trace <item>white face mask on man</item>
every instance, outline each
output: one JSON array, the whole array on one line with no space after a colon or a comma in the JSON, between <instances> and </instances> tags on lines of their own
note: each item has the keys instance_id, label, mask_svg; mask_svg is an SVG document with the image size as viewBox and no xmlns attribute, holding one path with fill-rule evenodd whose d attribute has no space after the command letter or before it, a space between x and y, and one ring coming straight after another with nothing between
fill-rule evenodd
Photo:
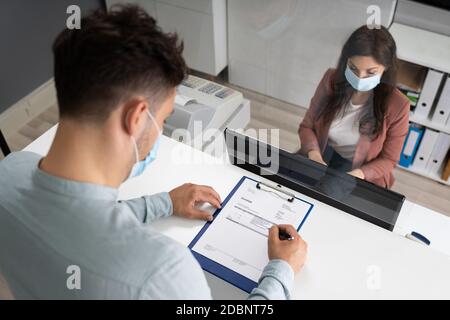
<instances>
[{"instance_id":1,"label":"white face mask on man","mask_svg":"<svg viewBox=\"0 0 450 320\"><path fill-rule=\"evenodd\" d=\"M141 175L145 170L156 158L158 147L159 149L160 139L162 134L162 130L157 123L155 119L152 115L149 110L146 110L147 114L152 121L159 133L157 139L154 144L152 148L147 155L144 160L139 160L139 152L136 140L133 136L131 137L134 147L136 162L131 170L130 174L128 179Z\"/></svg>"}]
</instances>

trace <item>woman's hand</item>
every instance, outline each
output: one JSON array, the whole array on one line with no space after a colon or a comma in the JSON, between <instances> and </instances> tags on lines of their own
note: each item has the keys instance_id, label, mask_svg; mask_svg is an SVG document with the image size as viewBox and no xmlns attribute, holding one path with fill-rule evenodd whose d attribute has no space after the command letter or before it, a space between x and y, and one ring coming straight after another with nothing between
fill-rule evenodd
<instances>
[{"instance_id":1,"label":"woman's hand","mask_svg":"<svg viewBox=\"0 0 450 320\"><path fill-rule=\"evenodd\" d=\"M365 176L362 170L360 169L355 169L347 173L353 176L364 180L365 178Z\"/></svg>"},{"instance_id":2,"label":"woman's hand","mask_svg":"<svg viewBox=\"0 0 450 320\"><path fill-rule=\"evenodd\" d=\"M324 164L322 165L327 165L325 161L323 159L321 155L320 151L316 150L313 150L308 152L308 158L319 163Z\"/></svg>"}]
</instances>

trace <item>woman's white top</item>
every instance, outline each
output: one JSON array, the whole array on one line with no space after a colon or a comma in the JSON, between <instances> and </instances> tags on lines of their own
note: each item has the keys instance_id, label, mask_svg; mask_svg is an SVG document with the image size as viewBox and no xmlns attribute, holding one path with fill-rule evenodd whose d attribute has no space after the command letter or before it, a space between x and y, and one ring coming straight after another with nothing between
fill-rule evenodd
<instances>
[{"instance_id":1,"label":"woman's white top","mask_svg":"<svg viewBox=\"0 0 450 320\"><path fill-rule=\"evenodd\" d=\"M355 153L356 147L360 137L359 128L359 116L361 109L364 105L355 105L350 101L343 110L344 114L341 113L337 115L331 124L329 132L328 144L342 157L351 161L352 161Z\"/></svg>"}]
</instances>

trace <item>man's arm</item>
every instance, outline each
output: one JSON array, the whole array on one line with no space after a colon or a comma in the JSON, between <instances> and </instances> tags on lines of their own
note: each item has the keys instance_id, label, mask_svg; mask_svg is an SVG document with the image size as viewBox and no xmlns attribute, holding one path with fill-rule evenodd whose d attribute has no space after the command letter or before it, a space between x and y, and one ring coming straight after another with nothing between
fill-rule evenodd
<instances>
[{"instance_id":1,"label":"man's arm","mask_svg":"<svg viewBox=\"0 0 450 320\"><path fill-rule=\"evenodd\" d=\"M197 299L208 300L212 298L210 290L205 278L204 273L193 257L183 253L183 255L174 259L164 267L160 268L161 272L150 277L146 282L141 292L139 299L180 299L184 300ZM252 300L283 300L290 299L290 293L294 275L293 271L287 262L280 260L272 260L265 268L259 282L258 287L254 289L247 299Z\"/></svg>"},{"instance_id":2,"label":"man's arm","mask_svg":"<svg viewBox=\"0 0 450 320\"><path fill-rule=\"evenodd\" d=\"M266 299L279 300L290 299L290 294L293 283L294 273L299 271L305 262L306 256L307 246L292 226L284 225L271 227L269 234L269 257L270 261L263 271L259 281L258 287L253 290L247 299L254 300L262 300ZM139 299L212 299L211 293L205 277L204 273L199 264L188 249L181 248L163 253L166 258L165 262L158 268L158 272L149 276L142 287ZM283 229L294 238L292 241L284 240L279 240L279 229Z\"/></svg>"},{"instance_id":3,"label":"man's arm","mask_svg":"<svg viewBox=\"0 0 450 320\"><path fill-rule=\"evenodd\" d=\"M165 217L172 215L173 211L173 207L171 199L168 192L165 192L139 198L129 200L121 201L119 202L129 207L136 216L138 220L144 223L149 223L155 220L160 218Z\"/></svg>"},{"instance_id":4,"label":"man's arm","mask_svg":"<svg viewBox=\"0 0 450 320\"><path fill-rule=\"evenodd\" d=\"M289 300L294 277L294 272L290 265L285 261L277 259L269 262L265 268L260 278L258 285L251 293L248 298L250 300Z\"/></svg>"},{"instance_id":5,"label":"man's arm","mask_svg":"<svg viewBox=\"0 0 450 320\"><path fill-rule=\"evenodd\" d=\"M159 218L166 217L172 214L182 217L190 219L212 220L212 216L210 212L204 211L197 208L200 203L209 203L216 208L220 208L221 199L217 192L212 187L192 184L188 183L174 189L168 193L164 192L150 196L146 196L139 198L119 202L128 206L142 223L149 223Z\"/></svg>"},{"instance_id":6,"label":"man's arm","mask_svg":"<svg viewBox=\"0 0 450 320\"><path fill-rule=\"evenodd\" d=\"M197 206L202 203L208 203L217 208L221 208L221 201L220 196L212 187L192 184L191 183L187 183L170 191L169 194L172 200L174 214L178 216L190 219L198 219L211 221L213 219L211 212L200 210Z\"/></svg>"},{"instance_id":7,"label":"man's arm","mask_svg":"<svg viewBox=\"0 0 450 320\"><path fill-rule=\"evenodd\" d=\"M253 299L282 300L291 298L291 293L294 277L294 273L299 272L305 263L307 252L307 244L298 234L295 228L290 225L275 225L269 230L268 245L268 253L270 261L263 271L259 281L258 287L253 290L248 299ZM292 236L293 240L280 240L279 234L280 229Z\"/></svg>"}]
</instances>

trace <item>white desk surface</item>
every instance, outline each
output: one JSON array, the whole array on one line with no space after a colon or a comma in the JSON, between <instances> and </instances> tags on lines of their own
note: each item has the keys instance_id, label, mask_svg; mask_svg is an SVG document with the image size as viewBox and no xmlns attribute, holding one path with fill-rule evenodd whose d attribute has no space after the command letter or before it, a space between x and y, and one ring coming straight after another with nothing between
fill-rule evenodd
<instances>
[{"instance_id":1,"label":"white desk surface","mask_svg":"<svg viewBox=\"0 0 450 320\"><path fill-rule=\"evenodd\" d=\"M450 299L450 256L441 253L407 239L400 235L383 229L304 195L294 192L297 196L312 202L315 206L300 232L309 245L308 261L302 271L296 276L293 297L299 299ZM220 163L214 158L202 152L163 136L157 159L142 176L129 181L121 187L119 195L121 200L169 190L186 182L209 185L215 188L224 199L241 177L245 175L259 179L260 177L224 162ZM175 217L170 217L156 222L152 225L164 234L187 246L203 226L203 222L187 220ZM238 299L245 298L247 294L212 275L206 275L215 299ZM25 149L43 155L47 153L55 132L55 126ZM416 215L421 207L406 201L399 218L403 226L396 228L400 234L412 226L407 217ZM375 288L372 283L379 283ZM430 211L432 215L440 215Z\"/></svg>"}]
</instances>

